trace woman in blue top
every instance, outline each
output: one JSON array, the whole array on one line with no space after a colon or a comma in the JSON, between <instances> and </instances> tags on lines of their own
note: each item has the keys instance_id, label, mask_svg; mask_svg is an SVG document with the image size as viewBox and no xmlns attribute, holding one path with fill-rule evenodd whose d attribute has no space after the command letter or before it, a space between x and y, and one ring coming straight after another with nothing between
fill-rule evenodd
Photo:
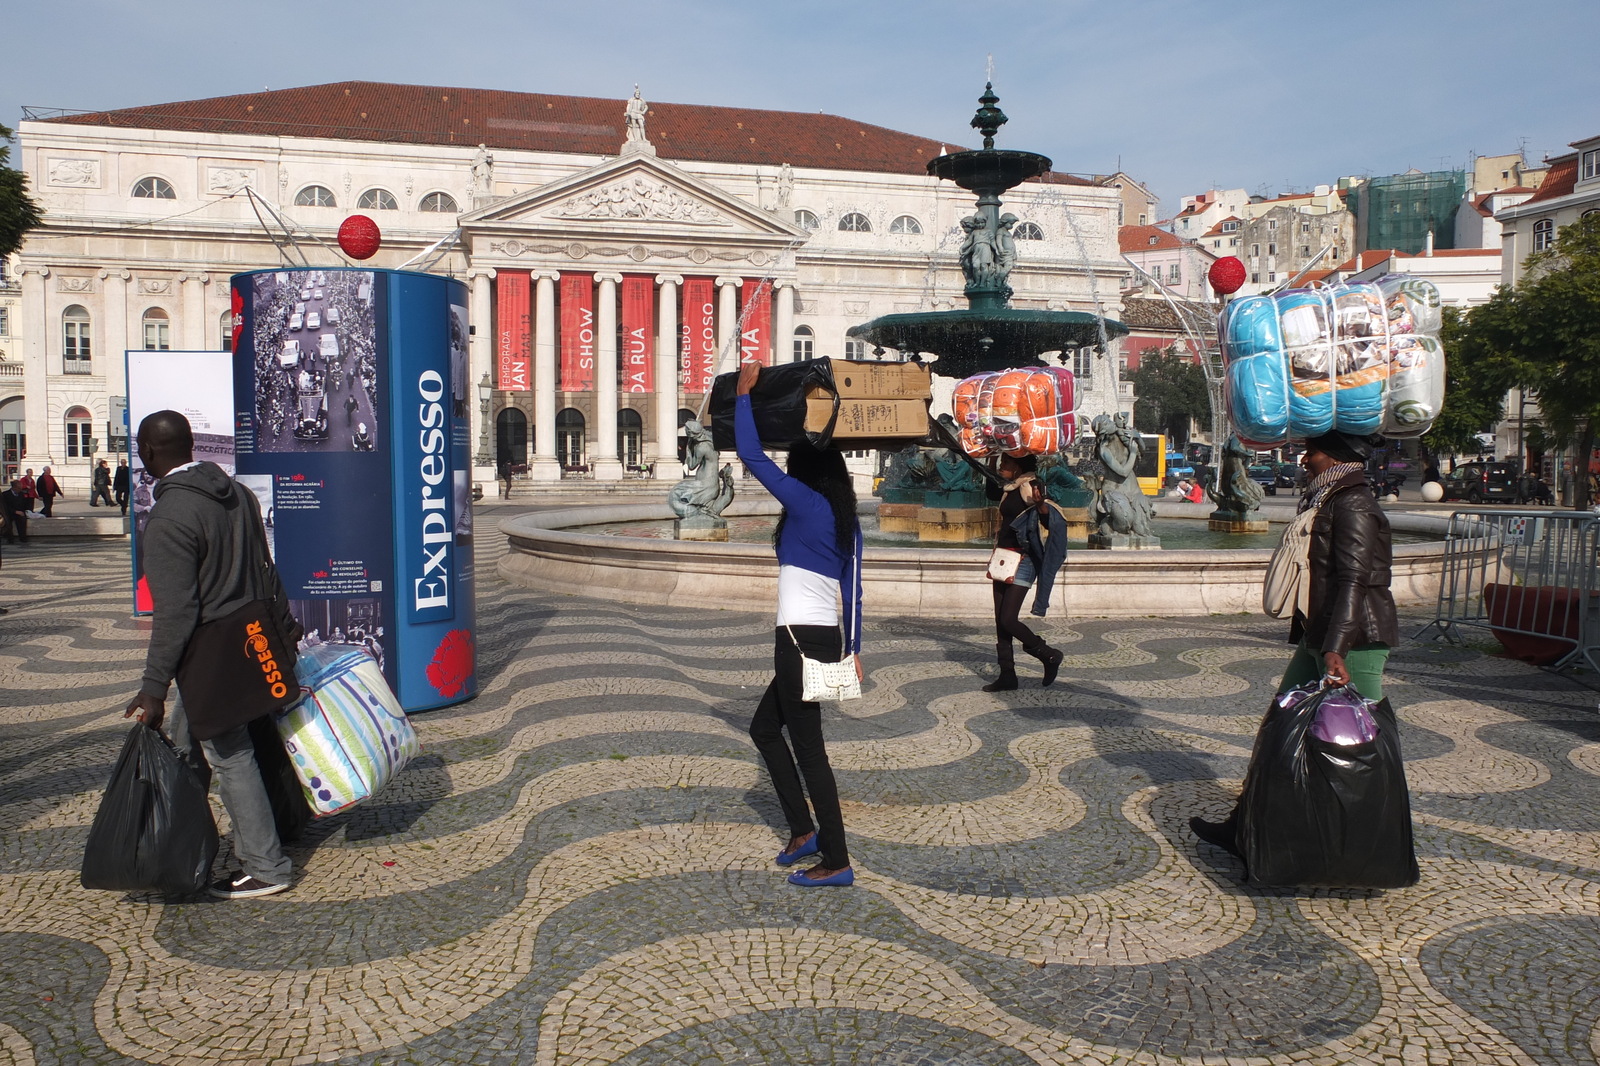
<instances>
[{"instance_id":1,"label":"woman in blue top","mask_svg":"<svg viewBox=\"0 0 1600 1066\"><path fill-rule=\"evenodd\" d=\"M817 448L803 439L790 446L786 474L761 449L749 395L760 373L759 363L745 363L739 373L735 414L735 432L739 459L784 507L773 537L779 564L778 608L775 632L775 673L753 717L749 732L767 767L792 836L775 860L785 867L812 853L821 856L817 866L790 874L789 883L805 887L853 884L836 785L823 741L820 704L803 700L801 650L813 659L834 662L860 649L860 579L861 539L853 487L840 452ZM849 625L848 635L842 635L836 606L842 599ZM800 783L802 775L816 815L814 824Z\"/></svg>"}]
</instances>

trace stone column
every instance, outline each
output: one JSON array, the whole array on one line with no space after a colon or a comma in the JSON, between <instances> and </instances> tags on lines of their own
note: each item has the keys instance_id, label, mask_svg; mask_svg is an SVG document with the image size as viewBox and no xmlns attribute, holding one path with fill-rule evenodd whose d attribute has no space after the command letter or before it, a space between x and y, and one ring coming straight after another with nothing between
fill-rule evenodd
<instances>
[{"instance_id":1,"label":"stone column","mask_svg":"<svg viewBox=\"0 0 1600 1066\"><path fill-rule=\"evenodd\" d=\"M110 360L104 366L114 365L125 368L124 352L131 346L128 342L128 285L132 275L127 270L116 269L100 272L104 287L102 319L94 331L93 343L98 346L91 351L96 360ZM138 340L138 346L143 347L142 335ZM125 369L117 373L125 376Z\"/></svg>"},{"instance_id":2,"label":"stone column","mask_svg":"<svg viewBox=\"0 0 1600 1066\"><path fill-rule=\"evenodd\" d=\"M535 403L533 455L529 471L535 481L560 481L561 471L557 451L556 419L558 407L557 380L557 351L556 284L560 274L552 270L534 273L534 373Z\"/></svg>"},{"instance_id":3,"label":"stone column","mask_svg":"<svg viewBox=\"0 0 1600 1066\"><path fill-rule=\"evenodd\" d=\"M658 478L667 476L666 469L674 467L676 459L677 414L679 403L678 370L678 356L681 346L678 310L678 292L683 279L681 275L663 274L655 278L658 285L658 314L659 322L655 371L656 396L655 419L656 436L655 447Z\"/></svg>"},{"instance_id":4,"label":"stone column","mask_svg":"<svg viewBox=\"0 0 1600 1066\"><path fill-rule=\"evenodd\" d=\"M617 273L597 273L598 290L596 295L597 365L595 392L596 421L589 465L597 480L617 481L622 479L622 468L617 452L618 377L617 314L617 298L621 275Z\"/></svg>"},{"instance_id":5,"label":"stone column","mask_svg":"<svg viewBox=\"0 0 1600 1066\"><path fill-rule=\"evenodd\" d=\"M473 456L472 477L474 483L482 487L486 498L494 498L498 495L494 483L496 477L495 462L494 414L492 401L488 414L484 413L478 395L478 386L486 380L493 384L493 368L494 332L492 301L492 280L496 273L492 268L476 267L468 271L469 291L469 320L473 331L469 339L468 404L471 415L469 431Z\"/></svg>"},{"instance_id":6,"label":"stone column","mask_svg":"<svg viewBox=\"0 0 1600 1066\"><path fill-rule=\"evenodd\" d=\"M211 279L207 273L181 275L178 280L180 287L180 314L182 318L178 331L178 342L173 347L194 351L211 349L213 346L206 343L207 329L205 302L206 287Z\"/></svg>"},{"instance_id":7,"label":"stone column","mask_svg":"<svg viewBox=\"0 0 1600 1066\"><path fill-rule=\"evenodd\" d=\"M773 297L774 319L772 342L773 346L772 365L777 365L792 362L794 358L793 333L794 327L794 284L784 282L775 284Z\"/></svg>"},{"instance_id":8,"label":"stone column","mask_svg":"<svg viewBox=\"0 0 1600 1066\"><path fill-rule=\"evenodd\" d=\"M59 459L51 457L52 429L47 395L52 346L47 338L61 336L59 323L53 329L47 317L47 281L51 273L49 267L24 265L21 270L22 300L22 354L24 362L24 416L27 445L21 458L21 466L33 466L36 472L44 465L59 464Z\"/></svg>"},{"instance_id":9,"label":"stone column","mask_svg":"<svg viewBox=\"0 0 1600 1066\"><path fill-rule=\"evenodd\" d=\"M737 341L738 324L737 289L744 284L741 277L722 276L715 279L719 298L717 318L717 355L715 367L717 373L724 373L737 369L738 362Z\"/></svg>"}]
</instances>

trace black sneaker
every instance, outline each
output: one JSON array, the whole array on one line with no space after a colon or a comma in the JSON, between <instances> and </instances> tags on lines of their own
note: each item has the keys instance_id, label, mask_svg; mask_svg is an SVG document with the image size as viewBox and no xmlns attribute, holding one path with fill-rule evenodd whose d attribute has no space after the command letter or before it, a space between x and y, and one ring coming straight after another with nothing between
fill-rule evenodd
<instances>
[{"instance_id":1,"label":"black sneaker","mask_svg":"<svg viewBox=\"0 0 1600 1066\"><path fill-rule=\"evenodd\" d=\"M1231 818L1223 822L1212 822L1193 816L1188 823L1192 831L1200 840L1222 849L1238 857L1243 858L1236 840L1236 826Z\"/></svg>"},{"instance_id":2,"label":"black sneaker","mask_svg":"<svg viewBox=\"0 0 1600 1066\"><path fill-rule=\"evenodd\" d=\"M223 899L239 899L272 895L288 890L291 886L287 884L274 884L266 882L240 872L213 883L207 890L211 896Z\"/></svg>"}]
</instances>

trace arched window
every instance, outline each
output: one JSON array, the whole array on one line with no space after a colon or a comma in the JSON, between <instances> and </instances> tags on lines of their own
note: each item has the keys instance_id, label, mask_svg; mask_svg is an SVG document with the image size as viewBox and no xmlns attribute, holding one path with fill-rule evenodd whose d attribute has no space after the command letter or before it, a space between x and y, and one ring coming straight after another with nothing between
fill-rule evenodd
<instances>
[{"instance_id":1,"label":"arched window","mask_svg":"<svg viewBox=\"0 0 1600 1066\"><path fill-rule=\"evenodd\" d=\"M920 222L915 218L909 215L900 215L893 220L890 227L890 234L896 234L917 235L923 232Z\"/></svg>"},{"instance_id":2,"label":"arched window","mask_svg":"<svg viewBox=\"0 0 1600 1066\"><path fill-rule=\"evenodd\" d=\"M850 212L842 216L838 225L838 230L845 232L871 232L871 223L864 214L857 212Z\"/></svg>"},{"instance_id":3,"label":"arched window","mask_svg":"<svg viewBox=\"0 0 1600 1066\"><path fill-rule=\"evenodd\" d=\"M801 325L794 328L793 339L793 357L795 362L812 361L815 357L815 337L813 329L809 326Z\"/></svg>"},{"instance_id":4,"label":"arched window","mask_svg":"<svg viewBox=\"0 0 1600 1066\"><path fill-rule=\"evenodd\" d=\"M794 212L794 218L796 225L808 232L813 232L819 228L820 223L817 215L811 211L804 209L799 209Z\"/></svg>"},{"instance_id":5,"label":"arched window","mask_svg":"<svg viewBox=\"0 0 1600 1066\"><path fill-rule=\"evenodd\" d=\"M558 460L564 470L577 468L584 465L585 453L585 420L582 412L574 408L565 408L556 415Z\"/></svg>"},{"instance_id":6,"label":"arched window","mask_svg":"<svg viewBox=\"0 0 1600 1066\"><path fill-rule=\"evenodd\" d=\"M630 408L622 408L618 410L617 431L617 454L626 470L638 470L641 466L641 451L643 422L639 412Z\"/></svg>"},{"instance_id":7,"label":"arched window","mask_svg":"<svg viewBox=\"0 0 1600 1066\"><path fill-rule=\"evenodd\" d=\"M132 196L136 198L175 199L175 192L173 186L162 178L151 176L139 180L132 189Z\"/></svg>"},{"instance_id":8,"label":"arched window","mask_svg":"<svg viewBox=\"0 0 1600 1066\"><path fill-rule=\"evenodd\" d=\"M507 466L513 474L527 473L529 430L525 414L517 407L507 407L499 412L496 418L496 467Z\"/></svg>"},{"instance_id":9,"label":"arched window","mask_svg":"<svg viewBox=\"0 0 1600 1066\"><path fill-rule=\"evenodd\" d=\"M1024 221L1017 224L1013 232L1014 238L1018 240L1028 240L1041 241L1045 239L1042 229L1036 223L1029 221Z\"/></svg>"},{"instance_id":10,"label":"arched window","mask_svg":"<svg viewBox=\"0 0 1600 1066\"><path fill-rule=\"evenodd\" d=\"M166 312L159 308L151 308L145 312L142 318L143 340L143 350L170 350L170 319Z\"/></svg>"},{"instance_id":11,"label":"arched window","mask_svg":"<svg viewBox=\"0 0 1600 1066\"><path fill-rule=\"evenodd\" d=\"M91 436L92 428L92 416L89 410L81 406L74 406L68 409L64 417L66 453L67 458L91 458L94 441Z\"/></svg>"},{"instance_id":12,"label":"arched window","mask_svg":"<svg viewBox=\"0 0 1600 1066\"><path fill-rule=\"evenodd\" d=\"M424 212L447 213L456 213L459 209L456 200L447 193L435 191L424 195L419 204L419 210Z\"/></svg>"},{"instance_id":13,"label":"arched window","mask_svg":"<svg viewBox=\"0 0 1600 1066\"><path fill-rule=\"evenodd\" d=\"M864 360L867 356L865 342L860 340L847 338L844 343L844 358L854 360Z\"/></svg>"},{"instance_id":14,"label":"arched window","mask_svg":"<svg viewBox=\"0 0 1600 1066\"><path fill-rule=\"evenodd\" d=\"M231 311L226 311L221 314L219 325L219 350L228 351L233 351L233 317Z\"/></svg>"},{"instance_id":15,"label":"arched window","mask_svg":"<svg viewBox=\"0 0 1600 1066\"><path fill-rule=\"evenodd\" d=\"M294 200L294 206L305 206L333 208L337 206L336 200L333 193L328 188L318 185L311 185L299 190Z\"/></svg>"},{"instance_id":16,"label":"arched window","mask_svg":"<svg viewBox=\"0 0 1600 1066\"><path fill-rule=\"evenodd\" d=\"M374 188L363 192L358 199L357 207L361 209L378 210L398 210L398 204L394 196L386 190L379 188Z\"/></svg>"},{"instance_id":17,"label":"arched window","mask_svg":"<svg viewBox=\"0 0 1600 1066\"><path fill-rule=\"evenodd\" d=\"M1533 251L1538 252L1550 248L1554 243L1554 223L1552 219L1546 218L1535 222L1533 228Z\"/></svg>"},{"instance_id":18,"label":"arched window","mask_svg":"<svg viewBox=\"0 0 1600 1066\"><path fill-rule=\"evenodd\" d=\"M91 334L91 321L88 311L80 305L70 305L63 313L63 356L65 373L89 373L92 347Z\"/></svg>"}]
</instances>

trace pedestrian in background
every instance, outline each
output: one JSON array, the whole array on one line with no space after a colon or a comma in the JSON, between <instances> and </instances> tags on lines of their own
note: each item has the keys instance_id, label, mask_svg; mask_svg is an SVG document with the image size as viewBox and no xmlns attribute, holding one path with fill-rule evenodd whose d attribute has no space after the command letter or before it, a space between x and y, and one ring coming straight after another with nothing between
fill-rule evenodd
<instances>
[{"instance_id":1,"label":"pedestrian in background","mask_svg":"<svg viewBox=\"0 0 1600 1066\"><path fill-rule=\"evenodd\" d=\"M36 485L42 503L41 516L48 518L53 517L52 511L54 499L65 494L53 475L51 467L45 466L42 471Z\"/></svg>"},{"instance_id":2,"label":"pedestrian in background","mask_svg":"<svg viewBox=\"0 0 1600 1066\"><path fill-rule=\"evenodd\" d=\"M3 511L7 524L6 540L10 543L26 542L28 538L28 518L31 512L32 500L25 496L21 488L20 479L13 479L8 489L0 493L0 511Z\"/></svg>"},{"instance_id":3,"label":"pedestrian in background","mask_svg":"<svg viewBox=\"0 0 1600 1066\"><path fill-rule=\"evenodd\" d=\"M116 503L124 516L127 515L130 490L130 473L126 460L119 460L119 465L115 473L113 484L113 489Z\"/></svg>"},{"instance_id":4,"label":"pedestrian in background","mask_svg":"<svg viewBox=\"0 0 1600 1066\"><path fill-rule=\"evenodd\" d=\"M1020 620L1020 611L1029 589L1039 582L1032 613L1042 617L1047 609L1050 589L1065 558L1067 537L1064 517L1050 506L1042 484L1036 476L1036 457L1001 456L997 470L1002 486L988 486L990 498L999 497L999 524L989 574L991 578L999 675L981 688L987 692L1008 691L1018 688L1013 643L1020 642L1024 651L1043 664L1042 687L1053 684L1064 656ZM1010 557L1015 569L1001 576L996 570L997 560Z\"/></svg>"},{"instance_id":5,"label":"pedestrian in background","mask_svg":"<svg viewBox=\"0 0 1600 1066\"><path fill-rule=\"evenodd\" d=\"M93 470L91 488L91 496L90 503L91 507L98 506L102 499L107 507L114 506L110 493L111 481L111 474L107 461L101 458Z\"/></svg>"}]
</instances>

